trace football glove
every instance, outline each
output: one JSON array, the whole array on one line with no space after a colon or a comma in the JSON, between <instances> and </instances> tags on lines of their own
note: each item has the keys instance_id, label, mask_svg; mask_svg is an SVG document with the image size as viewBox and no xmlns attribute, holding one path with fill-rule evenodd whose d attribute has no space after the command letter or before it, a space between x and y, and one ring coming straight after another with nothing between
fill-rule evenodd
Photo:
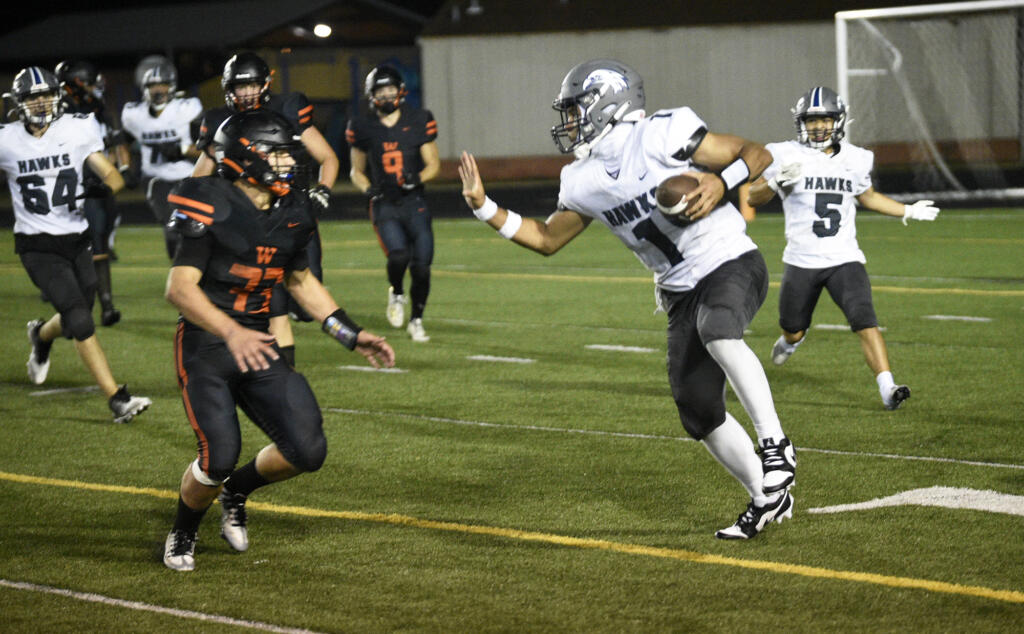
<instances>
[{"instance_id":1,"label":"football glove","mask_svg":"<svg viewBox=\"0 0 1024 634\"><path fill-rule=\"evenodd\" d=\"M90 180L83 181L83 193L77 196L76 199L95 198L105 198L113 193L112 188L102 181Z\"/></svg>"},{"instance_id":2,"label":"football glove","mask_svg":"<svg viewBox=\"0 0 1024 634\"><path fill-rule=\"evenodd\" d=\"M140 185L138 174L128 165L124 165L119 168L119 171L125 183L125 188L130 189L135 189Z\"/></svg>"},{"instance_id":3,"label":"football glove","mask_svg":"<svg viewBox=\"0 0 1024 634\"><path fill-rule=\"evenodd\" d=\"M417 188L420 184L419 174L415 172L407 172L403 174L401 185L402 190L408 192Z\"/></svg>"},{"instance_id":4,"label":"football glove","mask_svg":"<svg viewBox=\"0 0 1024 634\"><path fill-rule=\"evenodd\" d=\"M156 152L169 162L176 162L184 159L184 157L181 146L178 142L170 141L152 146Z\"/></svg>"},{"instance_id":5,"label":"football glove","mask_svg":"<svg viewBox=\"0 0 1024 634\"><path fill-rule=\"evenodd\" d=\"M308 194L311 201L315 207L318 215L322 215L328 210L329 204L330 189L325 184L319 184L309 190Z\"/></svg>"},{"instance_id":6,"label":"football glove","mask_svg":"<svg viewBox=\"0 0 1024 634\"><path fill-rule=\"evenodd\" d=\"M930 200L922 200L909 205L904 205L904 214L902 218L903 225L907 225L907 220L912 219L922 221L934 221L937 216L940 212L940 209L934 206L934 202Z\"/></svg>"},{"instance_id":7,"label":"football glove","mask_svg":"<svg viewBox=\"0 0 1024 634\"><path fill-rule=\"evenodd\" d=\"M803 166L799 163L790 163L781 167L780 171L773 177L767 181L766 185L778 194L780 189L785 187L789 187L796 183L801 175Z\"/></svg>"}]
</instances>

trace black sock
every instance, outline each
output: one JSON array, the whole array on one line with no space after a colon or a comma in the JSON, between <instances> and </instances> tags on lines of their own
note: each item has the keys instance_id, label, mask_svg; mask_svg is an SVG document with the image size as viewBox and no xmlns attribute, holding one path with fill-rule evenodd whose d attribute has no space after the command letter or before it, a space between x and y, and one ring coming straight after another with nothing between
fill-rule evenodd
<instances>
[{"instance_id":1,"label":"black sock","mask_svg":"<svg viewBox=\"0 0 1024 634\"><path fill-rule=\"evenodd\" d=\"M289 346L280 346L279 348L282 355L290 367L294 369L295 365L295 348L294 344Z\"/></svg>"},{"instance_id":2,"label":"black sock","mask_svg":"<svg viewBox=\"0 0 1024 634\"><path fill-rule=\"evenodd\" d=\"M256 460L254 459L233 472L226 483L224 488L230 494L241 494L247 496L256 489L269 484L269 481L262 477L258 472L256 468Z\"/></svg>"},{"instance_id":3,"label":"black sock","mask_svg":"<svg viewBox=\"0 0 1024 634\"><path fill-rule=\"evenodd\" d=\"M177 515L173 526L174 530L185 530L193 533L197 532L200 523L205 514L207 509L197 510L191 508L179 497L178 502Z\"/></svg>"},{"instance_id":4,"label":"black sock","mask_svg":"<svg viewBox=\"0 0 1024 634\"><path fill-rule=\"evenodd\" d=\"M97 277L97 293L100 304L103 311L108 311L113 309L112 291L110 269L110 261L106 258L94 260L94 267Z\"/></svg>"}]
</instances>

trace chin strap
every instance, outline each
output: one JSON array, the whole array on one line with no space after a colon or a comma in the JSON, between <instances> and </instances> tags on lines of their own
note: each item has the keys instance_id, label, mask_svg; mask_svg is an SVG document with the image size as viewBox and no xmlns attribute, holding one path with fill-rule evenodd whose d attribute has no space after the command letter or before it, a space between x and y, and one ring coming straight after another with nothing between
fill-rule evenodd
<instances>
[{"instance_id":1,"label":"chin strap","mask_svg":"<svg viewBox=\"0 0 1024 634\"><path fill-rule=\"evenodd\" d=\"M592 140L579 146L574 150L574 154L577 159L582 159L589 156L593 147L603 139L612 129L618 122L634 122L643 119L646 115L645 109L638 109L622 114L630 106L630 102L626 102L620 106L616 112L611 118L608 125Z\"/></svg>"}]
</instances>

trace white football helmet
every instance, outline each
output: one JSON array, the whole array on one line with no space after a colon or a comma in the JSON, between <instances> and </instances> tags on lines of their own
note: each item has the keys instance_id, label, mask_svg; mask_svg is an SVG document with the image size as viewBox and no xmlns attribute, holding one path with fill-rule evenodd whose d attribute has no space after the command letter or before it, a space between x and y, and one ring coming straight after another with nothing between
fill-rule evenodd
<instances>
[{"instance_id":1,"label":"white football helmet","mask_svg":"<svg viewBox=\"0 0 1024 634\"><path fill-rule=\"evenodd\" d=\"M645 101L642 78L634 69L618 61L607 59L596 59L579 64L570 70L562 81L560 91L552 106L561 116L561 123L552 127L551 134L556 145L562 153L575 152L578 157L587 155L592 147L606 135L617 122L642 119L645 114Z\"/></svg>"}]
</instances>

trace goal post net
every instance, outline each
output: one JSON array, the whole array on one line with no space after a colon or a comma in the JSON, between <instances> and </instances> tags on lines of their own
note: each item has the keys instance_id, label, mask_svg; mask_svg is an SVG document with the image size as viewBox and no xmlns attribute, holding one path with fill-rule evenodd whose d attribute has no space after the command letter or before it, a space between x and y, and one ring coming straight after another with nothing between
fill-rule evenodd
<instances>
[{"instance_id":1,"label":"goal post net","mask_svg":"<svg viewBox=\"0 0 1024 634\"><path fill-rule=\"evenodd\" d=\"M1024 199L1024 0L991 0L837 12L835 17L838 89L849 107L848 140L875 152L876 173L883 174L894 198L931 198L942 201L1003 200Z\"/></svg>"}]
</instances>

